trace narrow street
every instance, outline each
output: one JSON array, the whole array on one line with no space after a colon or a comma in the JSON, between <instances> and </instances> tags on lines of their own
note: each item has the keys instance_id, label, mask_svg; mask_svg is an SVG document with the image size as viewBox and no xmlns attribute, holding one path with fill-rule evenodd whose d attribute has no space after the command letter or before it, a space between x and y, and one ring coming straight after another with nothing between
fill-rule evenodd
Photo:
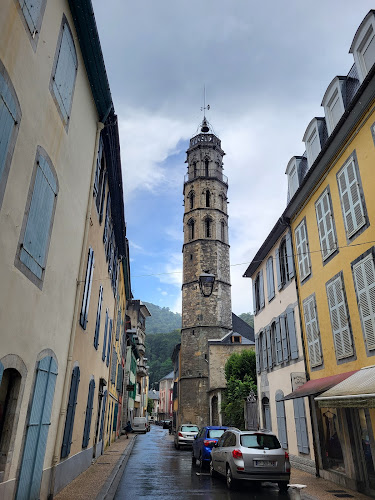
<instances>
[{"instance_id":1,"label":"narrow street","mask_svg":"<svg viewBox=\"0 0 375 500\"><path fill-rule=\"evenodd\" d=\"M277 485L269 483L251 493L251 484L245 484L233 492L228 492L224 478L211 478L208 469L201 472L199 466L192 466L191 459L191 449L175 450L173 442L173 436L169 435L168 431L159 426L153 425L149 433L138 436L136 442L115 496L116 500L124 499L131 500L160 498L164 500L174 499L183 500L201 499L228 500L284 498L289 498L289 496L280 494Z\"/></svg>"}]
</instances>

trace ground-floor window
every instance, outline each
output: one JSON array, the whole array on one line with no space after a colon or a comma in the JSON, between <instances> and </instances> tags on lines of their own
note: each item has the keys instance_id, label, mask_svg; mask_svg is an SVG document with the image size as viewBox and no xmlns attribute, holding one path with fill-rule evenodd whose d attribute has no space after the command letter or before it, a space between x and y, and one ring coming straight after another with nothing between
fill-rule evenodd
<instances>
[{"instance_id":1,"label":"ground-floor window","mask_svg":"<svg viewBox=\"0 0 375 500\"><path fill-rule=\"evenodd\" d=\"M345 468L343 456L342 445L343 436L338 416L338 410L335 408L321 408L321 414L322 424L324 433L322 446L324 451L323 455L324 467L330 469L340 472L345 472Z\"/></svg>"}]
</instances>

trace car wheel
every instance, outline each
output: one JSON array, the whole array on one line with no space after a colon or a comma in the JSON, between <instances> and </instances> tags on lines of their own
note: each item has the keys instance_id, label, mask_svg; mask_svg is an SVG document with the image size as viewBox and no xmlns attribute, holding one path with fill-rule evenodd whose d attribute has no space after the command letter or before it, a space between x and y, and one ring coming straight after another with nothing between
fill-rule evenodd
<instances>
[{"instance_id":1,"label":"car wheel","mask_svg":"<svg viewBox=\"0 0 375 500\"><path fill-rule=\"evenodd\" d=\"M211 477L217 477L218 475L218 474L214 469L212 459L210 462L210 473Z\"/></svg>"},{"instance_id":2,"label":"car wheel","mask_svg":"<svg viewBox=\"0 0 375 500\"><path fill-rule=\"evenodd\" d=\"M287 492L288 488L288 482L284 481L280 482L278 482L278 485L280 492L285 493Z\"/></svg>"},{"instance_id":3,"label":"car wheel","mask_svg":"<svg viewBox=\"0 0 375 500\"><path fill-rule=\"evenodd\" d=\"M230 490L234 490L236 486L236 480L234 479L233 478L231 470L229 465L227 465L226 474L226 480L227 488Z\"/></svg>"},{"instance_id":4,"label":"car wheel","mask_svg":"<svg viewBox=\"0 0 375 500\"><path fill-rule=\"evenodd\" d=\"M194 451L192 451L192 465L196 465L196 458L194 454Z\"/></svg>"}]
</instances>

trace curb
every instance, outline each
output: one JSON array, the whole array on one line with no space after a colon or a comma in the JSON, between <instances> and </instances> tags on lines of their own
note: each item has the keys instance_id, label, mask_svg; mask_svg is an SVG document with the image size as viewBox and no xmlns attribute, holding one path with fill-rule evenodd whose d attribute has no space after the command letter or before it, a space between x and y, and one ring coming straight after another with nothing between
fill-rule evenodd
<instances>
[{"instance_id":1,"label":"curb","mask_svg":"<svg viewBox=\"0 0 375 500\"><path fill-rule=\"evenodd\" d=\"M122 454L117 463L98 494L95 500L112 500L116 493L118 486L131 453L134 446L137 435L131 441Z\"/></svg>"}]
</instances>

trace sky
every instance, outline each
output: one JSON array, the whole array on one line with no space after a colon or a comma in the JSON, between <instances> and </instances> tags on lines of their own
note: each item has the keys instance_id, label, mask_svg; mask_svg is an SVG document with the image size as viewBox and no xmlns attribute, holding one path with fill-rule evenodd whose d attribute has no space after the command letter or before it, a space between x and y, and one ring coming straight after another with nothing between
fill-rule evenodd
<instances>
[{"instance_id":1,"label":"sky","mask_svg":"<svg viewBox=\"0 0 375 500\"><path fill-rule=\"evenodd\" d=\"M337 0L270 0L262 2L251 0L105 0L92 0L114 104L119 123L126 223L130 249L131 284L134 298L181 312L183 221L183 180L186 173L186 152L190 138L195 135L202 120L203 91L206 87L206 101L210 106L207 117L225 152L224 171L229 183L228 195L229 233L232 294L232 309L235 314L252 311L251 279L243 277L245 270L286 206L287 194L286 166L292 156L302 155L305 150L302 139L308 124L314 116L325 116L320 101L335 75L346 75L354 62L349 49L358 26L374 4L369 1Z\"/></svg>"}]
</instances>

